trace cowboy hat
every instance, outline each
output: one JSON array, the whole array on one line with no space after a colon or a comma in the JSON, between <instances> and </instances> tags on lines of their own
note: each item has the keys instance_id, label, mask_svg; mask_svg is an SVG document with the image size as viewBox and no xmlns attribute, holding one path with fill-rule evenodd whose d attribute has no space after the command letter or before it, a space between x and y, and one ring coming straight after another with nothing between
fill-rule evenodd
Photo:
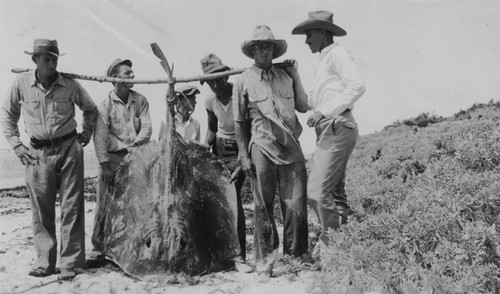
<instances>
[{"instance_id":1,"label":"cowboy hat","mask_svg":"<svg viewBox=\"0 0 500 294\"><path fill-rule=\"evenodd\" d=\"M59 52L58 45L56 40L40 39L35 39L34 41L33 48L33 52L25 51L24 51L26 54L33 55L48 53L57 57L63 56L65 54L59 54Z\"/></svg>"},{"instance_id":2,"label":"cowboy hat","mask_svg":"<svg viewBox=\"0 0 500 294\"><path fill-rule=\"evenodd\" d=\"M105 75L110 77L114 69L119 65L124 64L130 66L128 67L132 67L132 63L131 61L127 59L123 60L118 58L115 58L110 64L105 72Z\"/></svg>"},{"instance_id":3,"label":"cowboy hat","mask_svg":"<svg viewBox=\"0 0 500 294\"><path fill-rule=\"evenodd\" d=\"M269 27L265 25L258 25L255 29L252 35L251 39L244 41L241 46L242 52L248 57L253 59L254 57L252 47L257 43L270 43L274 44L273 56L271 57L274 59L281 56L286 52L287 48L287 44L285 40L275 39L274 35Z\"/></svg>"},{"instance_id":4,"label":"cowboy hat","mask_svg":"<svg viewBox=\"0 0 500 294\"><path fill-rule=\"evenodd\" d=\"M201 60L200 61L202 68L203 73L206 74L214 73L224 71L232 69L231 68L223 64L220 58L216 55L212 53L210 53ZM204 81L203 79L199 82L203 85Z\"/></svg>"},{"instance_id":5,"label":"cowboy hat","mask_svg":"<svg viewBox=\"0 0 500 294\"><path fill-rule=\"evenodd\" d=\"M333 23L333 13L326 11L315 11L308 13L308 19L302 22L298 25L292 30L292 34L305 34L305 31L309 29L323 29L332 32L334 36L344 36L347 34L345 30L338 26Z\"/></svg>"}]
</instances>

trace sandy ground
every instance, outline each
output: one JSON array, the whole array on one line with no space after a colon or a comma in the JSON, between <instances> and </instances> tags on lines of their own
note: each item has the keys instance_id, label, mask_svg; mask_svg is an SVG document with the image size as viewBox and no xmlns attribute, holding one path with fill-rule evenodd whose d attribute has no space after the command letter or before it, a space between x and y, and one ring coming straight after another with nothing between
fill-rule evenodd
<instances>
[{"instance_id":1,"label":"sandy ground","mask_svg":"<svg viewBox=\"0 0 500 294\"><path fill-rule=\"evenodd\" d=\"M137 280L126 275L118 268L112 264L96 269L83 269L73 281L67 282L58 281L57 275L42 278L30 277L28 273L36 257L33 241L31 226L31 212L28 198L0 197L0 293L213 293L226 294L263 293L283 294L300 293L313 293L318 291L314 287L314 277L318 272L304 270L296 274L288 273L283 275L275 274L268 283L256 283L254 274L246 274L233 271L212 273L204 276L190 277L184 275L160 276L147 276ZM85 209L86 233L86 253L90 253L91 247L90 237L92 232L93 211L95 203L87 201ZM278 260L275 266L275 272L282 272L285 267L282 261ZM251 252L248 260L252 260Z\"/></svg>"}]
</instances>

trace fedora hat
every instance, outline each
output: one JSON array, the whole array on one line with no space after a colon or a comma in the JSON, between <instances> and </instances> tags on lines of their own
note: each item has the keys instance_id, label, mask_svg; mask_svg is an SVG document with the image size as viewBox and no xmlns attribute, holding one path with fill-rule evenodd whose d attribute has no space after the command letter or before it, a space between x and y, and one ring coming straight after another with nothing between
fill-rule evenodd
<instances>
[{"instance_id":1,"label":"fedora hat","mask_svg":"<svg viewBox=\"0 0 500 294\"><path fill-rule=\"evenodd\" d=\"M127 59L124 60L117 58L110 63L106 71L105 70L105 75L110 77L114 69L119 65L124 64L130 66L128 67L132 67L132 63L131 61Z\"/></svg>"},{"instance_id":2,"label":"fedora hat","mask_svg":"<svg viewBox=\"0 0 500 294\"><path fill-rule=\"evenodd\" d=\"M274 35L269 27L265 25L258 25L255 29L250 39L243 42L241 46L242 52L248 57L253 59L254 57L252 53L252 47L257 43L270 43L274 44L273 56L271 57L274 59L281 56L286 52L287 48L287 44L285 40L275 39Z\"/></svg>"},{"instance_id":3,"label":"fedora hat","mask_svg":"<svg viewBox=\"0 0 500 294\"><path fill-rule=\"evenodd\" d=\"M315 11L308 13L308 19L302 22L298 25L292 30L292 34L305 34L305 31L309 29L323 29L332 32L334 36L344 36L347 34L345 30L338 26L333 23L333 13L326 11Z\"/></svg>"},{"instance_id":4,"label":"fedora hat","mask_svg":"<svg viewBox=\"0 0 500 294\"><path fill-rule=\"evenodd\" d=\"M59 52L58 45L56 40L40 39L35 39L34 42L33 46L33 50L32 52L26 51L24 51L26 54L33 55L48 53L53 55L57 57L63 56L65 54L59 54Z\"/></svg>"},{"instance_id":5,"label":"fedora hat","mask_svg":"<svg viewBox=\"0 0 500 294\"><path fill-rule=\"evenodd\" d=\"M232 69L231 68L223 64L220 58L216 55L212 53L210 53L202 59L200 61L202 68L203 73L206 74L214 73L224 71ZM204 81L203 79L199 82L203 85Z\"/></svg>"}]
</instances>

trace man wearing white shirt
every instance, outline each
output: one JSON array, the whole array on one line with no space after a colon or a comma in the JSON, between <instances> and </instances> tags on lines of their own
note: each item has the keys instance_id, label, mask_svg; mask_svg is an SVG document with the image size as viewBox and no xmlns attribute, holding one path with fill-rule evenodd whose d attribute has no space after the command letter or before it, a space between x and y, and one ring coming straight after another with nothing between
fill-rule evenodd
<instances>
[{"instance_id":1,"label":"man wearing white shirt","mask_svg":"<svg viewBox=\"0 0 500 294\"><path fill-rule=\"evenodd\" d=\"M320 53L319 63L316 72L312 94L308 98L308 108L314 112L307 120L308 127L315 127L317 138L317 147L315 151L308 181L308 198L322 226L322 233L320 237L320 244L328 246L328 238L326 234L329 228L337 229L345 221L350 212L345 191L345 175L347 163L356 143L358 132L357 125L351 112L354 102L358 100L365 91L365 86L359 74L352 57L346 49L333 41L333 36L346 36L346 31L333 23L333 13L326 11L316 11L308 13L308 19L298 25L293 29L292 34L305 34L307 43L313 53Z\"/></svg>"}]
</instances>

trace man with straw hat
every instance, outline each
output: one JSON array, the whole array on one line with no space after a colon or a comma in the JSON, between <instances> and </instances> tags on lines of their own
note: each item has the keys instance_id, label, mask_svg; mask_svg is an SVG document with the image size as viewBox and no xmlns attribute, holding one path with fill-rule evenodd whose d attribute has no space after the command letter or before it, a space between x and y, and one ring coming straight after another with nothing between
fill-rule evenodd
<instances>
[{"instance_id":1,"label":"man with straw hat","mask_svg":"<svg viewBox=\"0 0 500 294\"><path fill-rule=\"evenodd\" d=\"M222 158L225 164L233 175L231 180L234 181L237 197L237 230L240 247L240 255L233 260L234 266L237 271L247 273L253 271L253 268L246 264L246 230L244 210L242 205L241 192L245 179L245 174L241 170L237 163L238 147L235 139L232 96L233 92L233 84L228 82L228 76L224 76L218 78L207 80L206 81L212 91L205 99L205 105L207 113L207 123L208 127L204 145L212 146L215 154ZM204 74L209 74L231 70L228 66L224 65L221 60L217 55L210 53L200 61ZM201 81L201 85L205 82Z\"/></svg>"},{"instance_id":2,"label":"man with straw hat","mask_svg":"<svg viewBox=\"0 0 500 294\"><path fill-rule=\"evenodd\" d=\"M17 76L8 93L0 113L3 132L22 164L26 166L26 185L30 196L33 221L34 244L37 254L37 258L28 275L39 277L55 274L57 257L56 218L55 214L56 204L56 196L59 195L61 212L61 237L59 267L60 265L60 279L69 280L76 276L75 269L85 267L84 188L84 173L83 148L90 140L96 123L97 107L91 98L78 82L64 77L57 72L58 58L63 55L59 53L57 40L35 39L32 52L25 51L36 65L36 70L23 73ZM28 147L21 142L17 123L22 112L25 123L25 131L31 139ZM75 104L83 111L83 131L77 135L75 115Z\"/></svg>"},{"instance_id":3,"label":"man with straw hat","mask_svg":"<svg viewBox=\"0 0 500 294\"><path fill-rule=\"evenodd\" d=\"M103 247L104 220L102 210L107 210L108 192L113 184L114 174L123 159L131 149L149 142L152 134L152 125L149 110L149 102L145 96L131 89L135 85L131 83L113 83L114 88L98 107L99 114L93 139L97 158L100 166L99 172L97 198L92 239L93 249L87 260L87 265L93 267L101 265L104 260ZM112 61L106 69L105 76L132 80L135 76L132 67L132 62L127 59L123 60L118 58Z\"/></svg>"},{"instance_id":4,"label":"man with straw hat","mask_svg":"<svg viewBox=\"0 0 500 294\"><path fill-rule=\"evenodd\" d=\"M312 52L321 54L316 73L312 94L308 99L308 106L314 112L307 120L308 127L314 127L317 135L317 146L314 155L308 182L308 199L322 226L322 231L319 244L328 246L328 239L326 233L329 228L338 229L341 224L345 222L351 211L347 201L345 190L345 173L348 160L356 143L358 132L357 125L352 114L353 105L362 95L365 91L365 86L355 65L352 57L346 49L333 41L333 36L346 36L346 31L333 23L333 13L326 11L315 11L309 13L309 17L293 29L292 34L306 34L306 42Z\"/></svg>"},{"instance_id":5,"label":"man with straw hat","mask_svg":"<svg viewBox=\"0 0 500 294\"><path fill-rule=\"evenodd\" d=\"M297 71L298 65L294 60L286 60L283 67L278 67L272 64L272 60L281 56L286 52L287 44L285 40L276 39L269 26L259 25L255 29L250 39L243 42L241 46L243 54L254 60L254 65L240 76L235 83L233 91L233 104L236 138L239 150L238 156L242 169L252 180L252 189L255 205L255 224L254 239L256 275L259 282L267 282L272 274L273 265L278 253L279 240L273 213L273 206L277 187L278 188L284 222L283 253L296 258L307 253L308 243L306 181L305 159L298 138L303 130L294 111L307 112L307 97ZM251 119L250 129L246 123L247 119Z\"/></svg>"}]
</instances>

